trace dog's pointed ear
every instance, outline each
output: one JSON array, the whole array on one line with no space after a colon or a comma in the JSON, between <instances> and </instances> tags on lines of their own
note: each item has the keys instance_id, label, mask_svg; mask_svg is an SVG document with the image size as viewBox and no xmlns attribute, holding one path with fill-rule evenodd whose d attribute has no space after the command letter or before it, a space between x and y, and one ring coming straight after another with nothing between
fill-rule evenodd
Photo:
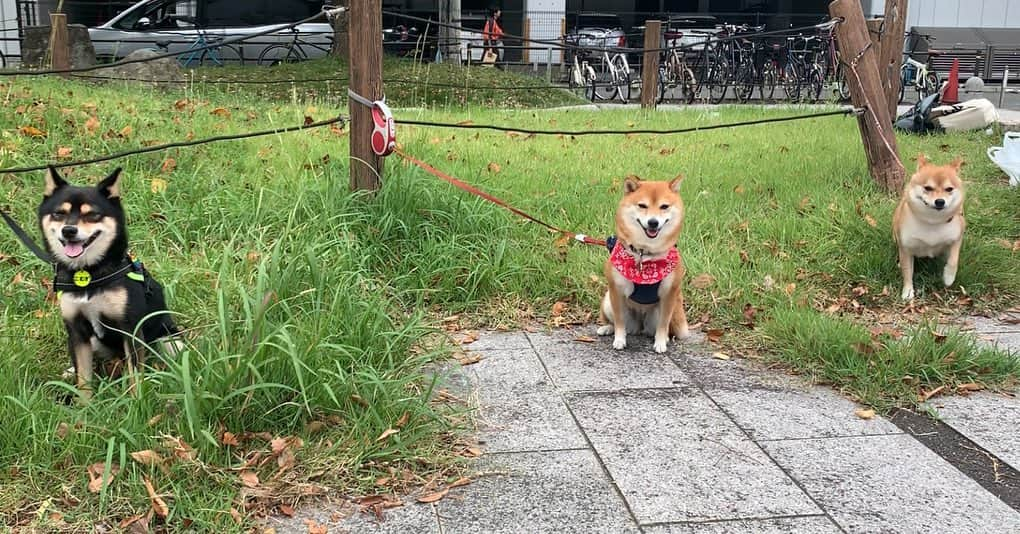
<instances>
[{"instance_id":1,"label":"dog's pointed ear","mask_svg":"<svg viewBox=\"0 0 1020 534\"><path fill-rule=\"evenodd\" d=\"M669 183L670 189L674 192L679 192L680 186L685 177L683 174L679 174L673 179Z\"/></svg>"},{"instance_id":2,"label":"dog's pointed ear","mask_svg":"<svg viewBox=\"0 0 1020 534\"><path fill-rule=\"evenodd\" d=\"M44 197L48 197L52 196L54 192L63 187L67 186L68 184L59 174L55 167L51 166L48 166L45 175L45 184Z\"/></svg>"},{"instance_id":3,"label":"dog's pointed ear","mask_svg":"<svg viewBox=\"0 0 1020 534\"><path fill-rule=\"evenodd\" d=\"M97 185L97 190L109 199L120 199L120 177L122 169L123 168L117 167L110 175L104 179Z\"/></svg>"},{"instance_id":4,"label":"dog's pointed ear","mask_svg":"<svg viewBox=\"0 0 1020 534\"><path fill-rule=\"evenodd\" d=\"M641 183L641 179L634 175L630 175L625 178L624 183L624 190L626 194L632 193L640 187Z\"/></svg>"},{"instance_id":5,"label":"dog's pointed ear","mask_svg":"<svg viewBox=\"0 0 1020 534\"><path fill-rule=\"evenodd\" d=\"M965 163L962 157L958 157L948 164L952 167L958 172Z\"/></svg>"},{"instance_id":6,"label":"dog's pointed ear","mask_svg":"<svg viewBox=\"0 0 1020 534\"><path fill-rule=\"evenodd\" d=\"M928 165L929 162L925 156L921 153L919 153L917 157L917 169L919 170L925 166Z\"/></svg>"}]
</instances>

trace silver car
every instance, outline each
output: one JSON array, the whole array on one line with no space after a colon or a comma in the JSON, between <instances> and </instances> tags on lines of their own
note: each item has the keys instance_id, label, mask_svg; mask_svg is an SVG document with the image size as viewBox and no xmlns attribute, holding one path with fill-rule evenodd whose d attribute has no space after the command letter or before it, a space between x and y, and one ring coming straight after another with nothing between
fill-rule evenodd
<instances>
[{"instance_id":1,"label":"silver car","mask_svg":"<svg viewBox=\"0 0 1020 534\"><path fill-rule=\"evenodd\" d=\"M139 49L179 52L221 40L252 34L307 18L321 11L323 1L307 0L142 0L103 24L88 29L98 60L118 60ZM255 62L267 47L293 42L296 34L289 29L217 49L217 55L225 62ZM333 29L324 21L297 25L300 50L306 58L320 57L329 52ZM180 56L182 62L187 62L189 55Z\"/></svg>"}]
</instances>

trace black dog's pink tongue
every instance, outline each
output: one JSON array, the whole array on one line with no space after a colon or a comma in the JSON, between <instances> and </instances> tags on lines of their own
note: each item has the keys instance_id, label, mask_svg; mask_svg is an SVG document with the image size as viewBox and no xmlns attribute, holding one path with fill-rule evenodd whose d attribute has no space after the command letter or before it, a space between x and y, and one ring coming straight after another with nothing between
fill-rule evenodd
<instances>
[{"instance_id":1,"label":"black dog's pink tongue","mask_svg":"<svg viewBox=\"0 0 1020 534\"><path fill-rule=\"evenodd\" d=\"M67 257L71 258L75 258L79 256L83 253L84 249L82 243L78 242L74 242L65 244L63 252Z\"/></svg>"}]
</instances>

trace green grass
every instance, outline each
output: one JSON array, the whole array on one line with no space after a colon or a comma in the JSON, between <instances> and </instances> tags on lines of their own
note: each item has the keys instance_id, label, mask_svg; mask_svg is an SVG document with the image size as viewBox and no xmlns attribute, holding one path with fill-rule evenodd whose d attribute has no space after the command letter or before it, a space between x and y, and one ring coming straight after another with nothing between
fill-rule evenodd
<instances>
[{"instance_id":1,"label":"green grass","mask_svg":"<svg viewBox=\"0 0 1020 534\"><path fill-rule=\"evenodd\" d=\"M585 103L580 97L564 90L551 88L545 79L479 66L467 68L449 64L422 63L407 59L384 57L383 76L387 82L385 96L391 107L449 107L476 106L496 108L539 108ZM256 97L279 102L303 103L310 102L331 106L346 105L349 66L335 58L323 58L300 63L283 64L270 68L258 68L233 66L184 69L190 91L198 94L225 97L234 94L242 94L244 98ZM215 83L227 81L328 79L335 80L298 83L253 84ZM540 87L534 90L504 90L508 87Z\"/></svg>"},{"instance_id":2,"label":"green grass","mask_svg":"<svg viewBox=\"0 0 1020 534\"><path fill-rule=\"evenodd\" d=\"M431 401L437 387L424 369L446 352L430 340L437 314L455 314L492 327L548 319L554 302L565 301L570 318L590 316L604 287L600 274L606 251L576 244L560 250L553 235L390 157L382 191L373 197L348 193L347 132L320 130L177 150L122 159L133 250L167 288L169 301L190 338L187 354L149 371L141 399L128 395L122 383L102 384L88 407L58 402L69 389L58 380L68 361L59 313L43 299L48 272L6 232L0 232L0 299L0 414L0 525L27 521L46 531L53 511L67 524L80 529L100 518L113 524L149 508L142 477L149 478L171 507L171 525L191 524L198 529L239 529L228 511L247 512L242 503L292 502L313 483L346 494L370 493L379 476L411 483L442 475L457 454L459 408ZM401 128L398 136L405 150L560 227L597 236L609 234L624 175L665 180L683 172L687 218L680 244L690 278L708 273L713 283L687 289L689 316L724 331L727 346L779 359L879 408L915 402L918 392L973 381L992 388L1008 386L1017 374L1015 364L954 334L940 343L923 335L940 316L996 308L1020 295L1020 261L999 242L1018 239L1017 194L983 157L990 138L981 133L901 138L901 154L925 152L938 163L961 154L966 160L968 227L957 287L942 289L935 264L923 263L917 275L918 312L900 314L898 271L889 228L895 199L877 190L867 175L854 118L832 118L667 137L527 137L487 132ZM0 166L36 164L70 148L72 158L85 158L151 143L289 125L342 113L328 98L255 94L202 86L157 91L35 78L0 87L5 100L0 116ZM452 98L429 111L402 111L398 117L550 128L663 128L736 121L793 113L748 107L652 113L633 109L607 112L461 109ZM243 490L236 469L257 452L269 458L270 443L254 437L235 447L222 444L224 431L303 437L295 467L274 481L275 459L259 471L260 491ZM43 175L0 176L2 203L31 228ZM132 460L129 453L150 449L172 457L166 436L182 439L198 451L195 461L174 461L167 474ZM108 461L123 468L106 492L89 494L86 466ZM880 323L914 334L867 350L868 326ZM113 164L73 169L68 178L79 183L102 178ZM753 330L741 324L747 303L758 310ZM407 413L399 434L375 441ZM47 133L43 139L18 132L29 124Z\"/></svg>"}]
</instances>

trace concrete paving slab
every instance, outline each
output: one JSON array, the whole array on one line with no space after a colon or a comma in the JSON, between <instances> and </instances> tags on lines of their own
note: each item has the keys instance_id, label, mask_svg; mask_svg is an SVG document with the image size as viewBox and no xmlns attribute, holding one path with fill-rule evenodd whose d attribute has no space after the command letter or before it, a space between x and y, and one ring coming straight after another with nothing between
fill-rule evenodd
<instances>
[{"instance_id":1,"label":"concrete paving slab","mask_svg":"<svg viewBox=\"0 0 1020 534\"><path fill-rule=\"evenodd\" d=\"M1020 515L909 435L876 436L763 442L763 447L792 476L798 480L840 526L848 532L886 532L909 533L948 532L1020 532Z\"/></svg>"},{"instance_id":2,"label":"concrete paving slab","mask_svg":"<svg viewBox=\"0 0 1020 534\"><path fill-rule=\"evenodd\" d=\"M478 333L478 339L471 343L461 346L466 350L473 352L483 351L502 350L531 349L530 343L523 332L518 332L482 331Z\"/></svg>"},{"instance_id":3,"label":"concrete paving slab","mask_svg":"<svg viewBox=\"0 0 1020 534\"><path fill-rule=\"evenodd\" d=\"M635 533L639 530L590 450L543 453L523 453L488 455L478 461L478 470L488 474L469 485L456 489L436 505L443 532L447 534L550 533L563 534L580 533Z\"/></svg>"},{"instance_id":4,"label":"concrete paving slab","mask_svg":"<svg viewBox=\"0 0 1020 534\"><path fill-rule=\"evenodd\" d=\"M382 520L359 511L357 506L350 504L341 504L325 506L300 506L293 517L278 516L269 518L265 521L264 526L274 528L277 534L308 534L310 524L326 527L330 533L417 534L437 534L441 533L437 515L432 505L415 503L413 498L407 497L404 506L385 510Z\"/></svg>"},{"instance_id":5,"label":"concrete paving slab","mask_svg":"<svg viewBox=\"0 0 1020 534\"><path fill-rule=\"evenodd\" d=\"M515 391L530 391L536 386L551 385L542 363L532 349L495 350L476 351L482 358L476 363L467 367L474 372L478 382L480 393L489 390L497 390L506 392Z\"/></svg>"},{"instance_id":6,"label":"concrete paving slab","mask_svg":"<svg viewBox=\"0 0 1020 534\"><path fill-rule=\"evenodd\" d=\"M588 393L567 395L568 403L640 523L660 523L811 514L822 513L799 488L705 396L696 390L645 390L610 393Z\"/></svg>"},{"instance_id":7,"label":"concrete paving slab","mask_svg":"<svg viewBox=\"0 0 1020 534\"><path fill-rule=\"evenodd\" d=\"M479 432L479 440L486 452L533 451L586 448L587 444L561 397L551 386L538 386L532 391L509 392L492 389L481 389L478 393L476 419Z\"/></svg>"},{"instance_id":8,"label":"concrete paving slab","mask_svg":"<svg viewBox=\"0 0 1020 534\"><path fill-rule=\"evenodd\" d=\"M806 391L706 389L706 394L726 411L735 422L755 440L791 439L901 433L899 429L885 418L877 417L866 421L853 414L859 406L829 389L817 387Z\"/></svg>"},{"instance_id":9,"label":"concrete paving slab","mask_svg":"<svg viewBox=\"0 0 1020 534\"><path fill-rule=\"evenodd\" d=\"M1020 332L1020 324L1015 324L1003 321L996 317L994 318L979 316L971 316L964 318L963 323L967 326L973 327L973 331L977 334L985 334L1007 332Z\"/></svg>"},{"instance_id":10,"label":"concrete paving slab","mask_svg":"<svg viewBox=\"0 0 1020 534\"><path fill-rule=\"evenodd\" d=\"M807 378L786 373L779 369L767 369L764 365L757 362L735 357L725 360L712 357L711 352L706 349L692 351L685 351L678 355L673 355L674 360L688 376L703 388L712 389L756 390L795 391L808 391L813 387Z\"/></svg>"},{"instance_id":11,"label":"concrete paving slab","mask_svg":"<svg viewBox=\"0 0 1020 534\"><path fill-rule=\"evenodd\" d=\"M635 348L631 350L616 351L611 348L611 337L595 338L594 332L571 331L566 333L546 334L528 334L536 351L557 388L561 391L614 391L623 389L666 388L691 384L686 376L667 354L657 354L652 349L650 340L646 343L634 340ZM574 339L582 334L597 340L593 343L579 342Z\"/></svg>"},{"instance_id":12,"label":"concrete paving slab","mask_svg":"<svg viewBox=\"0 0 1020 534\"><path fill-rule=\"evenodd\" d=\"M981 392L964 397L960 396L940 398L928 403L935 407L941 419L955 430L1015 469L1020 469L1020 433L1017 426L1020 421L1020 399L999 394Z\"/></svg>"},{"instance_id":13,"label":"concrete paving slab","mask_svg":"<svg viewBox=\"0 0 1020 534\"><path fill-rule=\"evenodd\" d=\"M824 516L804 516L796 517L765 519L754 519L705 523L679 523L642 527L642 531L646 534L841 534L842 532L830 519Z\"/></svg>"}]
</instances>

